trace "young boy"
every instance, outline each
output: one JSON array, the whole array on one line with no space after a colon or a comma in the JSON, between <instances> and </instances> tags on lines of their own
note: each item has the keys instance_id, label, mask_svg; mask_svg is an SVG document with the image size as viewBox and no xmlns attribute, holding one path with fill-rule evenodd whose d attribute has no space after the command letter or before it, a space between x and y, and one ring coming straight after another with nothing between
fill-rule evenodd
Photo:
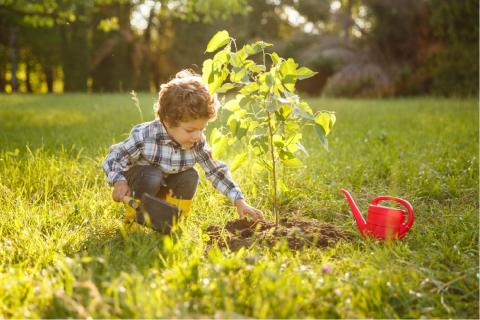
<instances>
[{"instance_id":1,"label":"young boy","mask_svg":"<svg viewBox=\"0 0 480 320\"><path fill-rule=\"evenodd\" d=\"M182 215L188 213L200 176L193 167L195 163L199 163L208 178L216 189L225 195L234 203L241 218L250 215L253 220L264 220L262 212L246 203L240 189L232 179L227 166L223 163L213 159L203 132L209 122L216 118L218 102L216 95L211 95L199 76L185 70L178 73L174 79L162 85L155 108L157 120L140 124L135 126L126 140L110 147L109 152L103 163L108 183L113 187L112 198L120 203L126 195L139 199L145 193L164 199L182 209Z\"/></svg>"}]
</instances>

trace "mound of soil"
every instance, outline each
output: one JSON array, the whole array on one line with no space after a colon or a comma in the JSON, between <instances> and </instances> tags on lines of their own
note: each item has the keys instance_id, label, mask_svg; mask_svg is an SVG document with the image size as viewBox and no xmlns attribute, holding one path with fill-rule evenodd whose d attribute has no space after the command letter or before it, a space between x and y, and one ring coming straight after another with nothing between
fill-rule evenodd
<instances>
[{"instance_id":1,"label":"mound of soil","mask_svg":"<svg viewBox=\"0 0 480 320\"><path fill-rule=\"evenodd\" d=\"M333 245L340 239L353 240L353 235L340 230L330 224L320 222L316 220L298 219L300 218L281 220L278 226L271 222L254 222L245 218L230 221L224 226L210 225L206 231L210 238L209 242L210 246L216 244L221 247L227 247L235 252L242 247L248 247L254 244L265 244L271 247L281 240L286 240L289 246L292 250L296 250L306 247L327 247Z\"/></svg>"}]
</instances>

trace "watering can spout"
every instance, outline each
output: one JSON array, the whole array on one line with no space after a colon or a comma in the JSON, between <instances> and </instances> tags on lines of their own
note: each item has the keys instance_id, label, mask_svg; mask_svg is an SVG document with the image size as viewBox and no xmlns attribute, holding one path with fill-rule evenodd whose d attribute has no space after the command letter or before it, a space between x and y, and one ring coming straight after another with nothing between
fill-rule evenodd
<instances>
[{"instance_id":1,"label":"watering can spout","mask_svg":"<svg viewBox=\"0 0 480 320\"><path fill-rule=\"evenodd\" d=\"M344 194L352 210L352 213L354 217L358 227L362 235L364 234L366 227L366 222L359 209L352 197L348 191L344 189L340 189Z\"/></svg>"}]
</instances>

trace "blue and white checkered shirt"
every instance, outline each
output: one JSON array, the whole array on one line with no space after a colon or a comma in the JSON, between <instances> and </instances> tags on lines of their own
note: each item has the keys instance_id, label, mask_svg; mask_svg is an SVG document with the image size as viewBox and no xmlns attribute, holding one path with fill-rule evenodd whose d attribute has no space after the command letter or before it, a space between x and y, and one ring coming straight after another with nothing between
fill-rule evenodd
<instances>
[{"instance_id":1,"label":"blue and white checkered shirt","mask_svg":"<svg viewBox=\"0 0 480 320\"><path fill-rule=\"evenodd\" d=\"M225 195L232 201L243 199L243 195L240 189L233 180L230 175L227 165L212 158L211 149L205 141L197 143L190 149L182 149L180 145L169 135L160 120L143 123L135 126L126 140L110 147L109 152L103 163L103 168L106 174L108 183L112 186L115 182L126 179L122 173L128 171L132 166L139 165L153 165L157 166L166 174L175 174L190 169L198 162L205 172L206 176L212 183L215 188Z\"/></svg>"}]
</instances>

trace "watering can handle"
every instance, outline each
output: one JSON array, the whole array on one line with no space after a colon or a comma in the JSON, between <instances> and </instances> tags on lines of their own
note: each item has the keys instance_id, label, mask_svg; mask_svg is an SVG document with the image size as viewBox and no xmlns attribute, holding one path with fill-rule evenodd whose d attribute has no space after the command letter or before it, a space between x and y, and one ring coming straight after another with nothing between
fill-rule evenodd
<instances>
[{"instance_id":1,"label":"watering can handle","mask_svg":"<svg viewBox=\"0 0 480 320\"><path fill-rule=\"evenodd\" d=\"M402 225L402 229L400 232L399 238L403 237L408 230L410 229L413 224L414 220L414 211L412 205L407 201L403 199L390 196L381 196L374 199L371 204L376 206L379 202L384 201L394 201L401 204L403 206L407 209L408 217L408 218L407 222Z\"/></svg>"}]
</instances>

